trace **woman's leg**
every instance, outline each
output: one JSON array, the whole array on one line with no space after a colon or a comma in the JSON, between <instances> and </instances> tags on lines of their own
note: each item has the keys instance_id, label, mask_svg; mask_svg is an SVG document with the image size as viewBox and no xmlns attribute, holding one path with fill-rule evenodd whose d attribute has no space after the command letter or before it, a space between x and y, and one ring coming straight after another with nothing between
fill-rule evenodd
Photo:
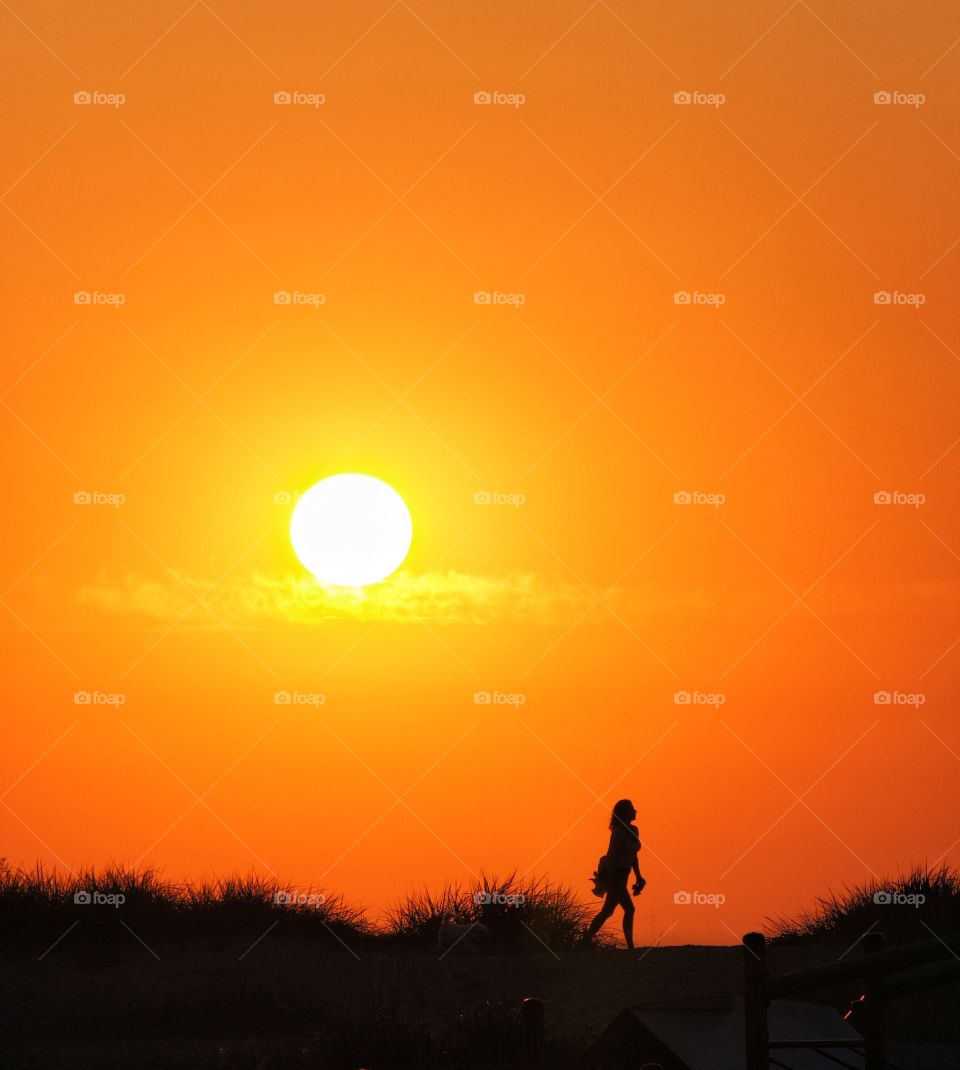
<instances>
[{"instance_id":1,"label":"woman's leg","mask_svg":"<svg viewBox=\"0 0 960 1070\"><path fill-rule=\"evenodd\" d=\"M635 908L625 882L622 892L620 903L623 909L623 915L622 924L625 941L629 950L634 950L633 931L633 927L635 912Z\"/></svg>"},{"instance_id":2,"label":"woman's leg","mask_svg":"<svg viewBox=\"0 0 960 1070\"><path fill-rule=\"evenodd\" d=\"M627 887L627 882L630 872L628 868L610 875L608 886L608 891L603 906L591 923L583 938L588 942L596 934L605 922L613 913L617 906L621 906L624 911L624 920L623 924L624 934L629 948L633 948L632 935L632 927L634 908Z\"/></svg>"},{"instance_id":3,"label":"woman's leg","mask_svg":"<svg viewBox=\"0 0 960 1070\"><path fill-rule=\"evenodd\" d=\"M584 940L588 941L592 939L615 910L618 900L614 889L609 889L602 907L590 924L584 935Z\"/></svg>"}]
</instances>

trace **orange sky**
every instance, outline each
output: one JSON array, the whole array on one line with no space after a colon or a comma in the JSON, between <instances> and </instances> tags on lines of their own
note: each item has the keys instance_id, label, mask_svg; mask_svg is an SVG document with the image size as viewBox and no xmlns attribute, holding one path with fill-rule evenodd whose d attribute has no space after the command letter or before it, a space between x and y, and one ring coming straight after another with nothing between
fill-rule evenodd
<instances>
[{"instance_id":1,"label":"orange sky","mask_svg":"<svg viewBox=\"0 0 960 1070\"><path fill-rule=\"evenodd\" d=\"M960 677L960 315L956 298L960 260L960 8L944 3L670 5L667 11L607 0L535 4L361 3L77 5L42 1L1 10L3 65L3 496L8 508L2 569L5 741L0 762L2 853L18 864L153 864L175 878L257 869L334 890L377 911L410 887L518 868L587 888L613 800L633 797L645 846L638 939L728 941L826 890L925 860L960 861L957 688ZM416 527L411 555L392 582L347 605L317 593L289 548L290 496L335 471L365 471L385 479L407 499ZM723 894L723 907L675 905L680 891ZM74 703L75 691L124 696L122 705ZM275 704L281 691L323 696L322 704ZM722 704L674 702L677 691L722 697ZM475 292L521 295L507 303L475 304ZM475 692L497 692L523 701L475 704ZM79 491L125 499L74 504ZM877 705L876 691L921 698ZM681 491L725 499L675 504ZM478 492L524 497L477 505ZM319 296L276 305L276 291ZM877 491L922 497L876 504Z\"/></svg>"}]
</instances>

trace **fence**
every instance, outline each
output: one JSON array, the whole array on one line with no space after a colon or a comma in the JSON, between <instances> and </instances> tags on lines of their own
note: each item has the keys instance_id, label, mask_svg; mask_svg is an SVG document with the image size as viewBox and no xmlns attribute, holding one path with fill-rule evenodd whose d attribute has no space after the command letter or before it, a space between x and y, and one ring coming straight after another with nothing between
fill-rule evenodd
<instances>
[{"instance_id":1,"label":"fence","mask_svg":"<svg viewBox=\"0 0 960 1070\"><path fill-rule=\"evenodd\" d=\"M863 1051L866 1070L889 1070L886 1054L886 1005L894 996L960 981L960 934L886 950L882 933L870 932L863 940L864 954L853 960L770 977L766 962L766 942L762 933L750 932L743 937L745 1032L745 1070L764 1070L782 1065L772 1053L788 1049L815 1049L834 1063L846 1064L830 1053L830 1049L855 1049ZM771 999L788 996L850 981L862 981L864 986L861 1000L864 1012L863 1040L842 1040L819 1038L794 1038L769 1040L767 1024L767 1008Z\"/></svg>"}]
</instances>

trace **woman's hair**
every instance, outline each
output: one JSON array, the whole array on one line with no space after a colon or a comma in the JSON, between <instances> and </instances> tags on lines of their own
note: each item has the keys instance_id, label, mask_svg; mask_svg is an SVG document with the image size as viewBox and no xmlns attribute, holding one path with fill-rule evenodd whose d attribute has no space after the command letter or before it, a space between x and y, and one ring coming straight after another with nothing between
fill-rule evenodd
<instances>
[{"instance_id":1,"label":"woman's hair","mask_svg":"<svg viewBox=\"0 0 960 1070\"><path fill-rule=\"evenodd\" d=\"M610 821L609 828L614 829L618 824L622 826L629 826L635 809L630 799L621 799L614 805Z\"/></svg>"}]
</instances>

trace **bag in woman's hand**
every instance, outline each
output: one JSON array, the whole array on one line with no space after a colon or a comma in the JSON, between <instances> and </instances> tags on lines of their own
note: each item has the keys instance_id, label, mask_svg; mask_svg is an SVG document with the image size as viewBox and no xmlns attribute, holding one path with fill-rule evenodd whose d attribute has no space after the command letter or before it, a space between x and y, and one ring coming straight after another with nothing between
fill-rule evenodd
<instances>
[{"instance_id":1,"label":"bag in woman's hand","mask_svg":"<svg viewBox=\"0 0 960 1070\"><path fill-rule=\"evenodd\" d=\"M602 898L607 895L608 864L607 855L602 855L599 860L597 867L591 879L593 886L591 890L595 896Z\"/></svg>"}]
</instances>

